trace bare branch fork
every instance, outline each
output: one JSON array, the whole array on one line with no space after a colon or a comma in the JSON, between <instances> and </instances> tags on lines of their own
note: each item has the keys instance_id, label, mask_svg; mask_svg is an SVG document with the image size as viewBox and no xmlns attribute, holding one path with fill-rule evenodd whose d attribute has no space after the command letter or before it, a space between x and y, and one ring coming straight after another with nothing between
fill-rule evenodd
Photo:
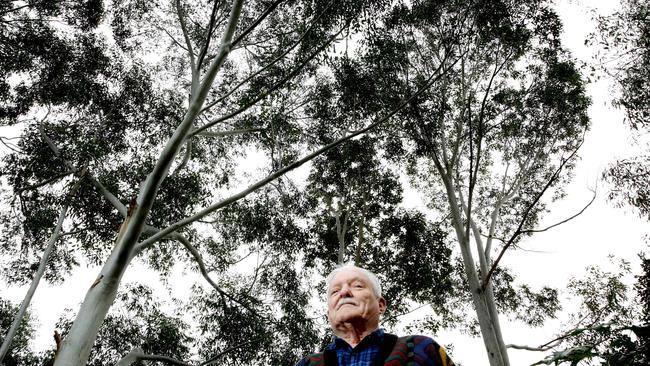
<instances>
[{"instance_id":1,"label":"bare branch fork","mask_svg":"<svg viewBox=\"0 0 650 366\"><path fill-rule=\"evenodd\" d=\"M584 142L584 132L579 144L566 159L564 159L542 189L527 208L519 223L518 227L510 238L503 247L482 282L482 289L486 288L492 275L499 263L505 252L514 242L518 237L524 233L523 226L527 220L530 213L537 204L541 198L556 180L567 163L573 159ZM585 207L581 212L582 212L587 208ZM588 207L591 203L591 202L586 206ZM577 216L576 214L572 218Z\"/></svg>"},{"instance_id":2,"label":"bare branch fork","mask_svg":"<svg viewBox=\"0 0 650 366\"><path fill-rule=\"evenodd\" d=\"M243 190L225 199L206 208L191 216L181 220L171 225L138 244L137 250L144 249L173 232L183 228L191 223L201 219L211 213L243 198L249 194L261 188L290 171L297 168L321 154L336 147L349 140L355 137L363 134L371 130L390 119L406 105L421 94L437 81L451 68L460 60L456 59L451 65L445 68L445 62L443 61L438 68L418 91L406 99L384 117L357 131L341 138L317 150L273 173Z\"/></svg>"}]
</instances>

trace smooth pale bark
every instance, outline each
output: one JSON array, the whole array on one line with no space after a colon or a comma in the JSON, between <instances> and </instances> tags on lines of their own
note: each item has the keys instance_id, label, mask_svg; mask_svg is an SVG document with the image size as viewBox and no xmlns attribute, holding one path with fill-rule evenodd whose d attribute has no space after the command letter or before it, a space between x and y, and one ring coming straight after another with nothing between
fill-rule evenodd
<instances>
[{"instance_id":1,"label":"smooth pale bark","mask_svg":"<svg viewBox=\"0 0 650 366\"><path fill-rule=\"evenodd\" d=\"M138 361L160 361L165 364L181 366L191 366L193 365L170 357L159 355L155 355L145 354L141 349L137 348L130 352L116 363L115 366L129 366Z\"/></svg>"},{"instance_id":2,"label":"smooth pale bark","mask_svg":"<svg viewBox=\"0 0 650 366\"><path fill-rule=\"evenodd\" d=\"M480 294L486 305L494 329L494 333L500 353L504 355L507 361L507 348L505 344L501 330L496 303L494 296L492 283L488 280L486 284L483 277L478 281L483 290ZM485 250L479 229L472 217L468 207L464 201L462 193L460 191L458 196L459 200L458 204L462 206L464 212L473 234L479 259L479 267L484 277L489 272L490 260L489 250ZM490 229L491 236L493 234L500 207L503 202L502 200L498 200L493 213ZM463 233L467 236L467 231ZM487 240L491 240L490 236ZM465 239L469 241L469 237Z\"/></svg>"},{"instance_id":3,"label":"smooth pale bark","mask_svg":"<svg viewBox=\"0 0 650 366\"><path fill-rule=\"evenodd\" d=\"M63 341L59 352L56 357L54 366L75 365L81 366L86 364L92 347L100 327L107 313L115 298L120 281L127 268L131 258L123 259L121 254L129 243L121 239L104 265L97 280L90 287L74 322L68 334Z\"/></svg>"},{"instance_id":4,"label":"smooth pale bark","mask_svg":"<svg viewBox=\"0 0 650 366\"><path fill-rule=\"evenodd\" d=\"M46 248L41 258L38 269L34 275L33 279L9 330L5 336L1 347L0 348L0 365L6 355L16 334L26 312L30 304L34 294L45 271L47 263L52 252L53 252L55 245L59 238L59 234L69 206L67 204L62 207L56 226L50 237ZM75 192L78 185L76 185L74 190Z\"/></svg>"},{"instance_id":5,"label":"smooth pale bark","mask_svg":"<svg viewBox=\"0 0 650 366\"><path fill-rule=\"evenodd\" d=\"M433 162L442 180L449 205L451 214L452 222L461 251L465 273L471 293L473 303L477 316L482 336L487 353L490 366L509 366L509 360L507 352L503 352L505 346L502 348L503 341L501 337L498 315L490 310L489 300L482 288L471 251L469 238L466 234L463 226L462 209L461 204L456 196L454 184L449 172L450 168L445 160L445 167L434 150L432 154Z\"/></svg>"},{"instance_id":6,"label":"smooth pale bark","mask_svg":"<svg viewBox=\"0 0 650 366\"><path fill-rule=\"evenodd\" d=\"M345 236L347 232L348 220L348 215L349 213L346 207L346 212L343 219L343 224L341 225L341 210L340 206L334 214L336 223L337 236L339 243L338 260L337 258L338 264L343 264L345 259L346 249Z\"/></svg>"},{"instance_id":7,"label":"smooth pale bark","mask_svg":"<svg viewBox=\"0 0 650 366\"><path fill-rule=\"evenodd\" d=\"M456 203L451 200L455 198L452 191L449 200L451 205L452 217L452 222L460 245L464 268L478 320L481 331L482 337L488 356L490 366L509 366L509 361L507 351L505 354L501 351L499 333L495 328L498 323L498 316L495 320L490 311L485 294L482 290L469 245L469 239L465 235L460 217L460 211Z\"/></svg>"}]
</instances>

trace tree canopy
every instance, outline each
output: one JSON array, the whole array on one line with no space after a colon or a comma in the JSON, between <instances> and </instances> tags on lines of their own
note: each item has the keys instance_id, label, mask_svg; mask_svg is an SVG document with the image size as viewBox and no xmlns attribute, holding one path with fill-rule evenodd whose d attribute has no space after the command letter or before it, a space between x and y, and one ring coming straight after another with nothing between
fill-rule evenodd
<instances>
[{"instance_id":1,"label":"tree canopy","mask_svg":"<svg viewBox=\"0 0 650 366\"><path fill-rule=\"evenodd\" d=\"M561 24L549 1L471 0L406 1L358 0L191 1L91 0L71 3L46 0L14 0L0 6L0 123L18 137L0 139L7 148L1 163L2 280L23 285L42 274L47 282L60 283L83 262L102 267L96 278L90 280L82 306L61 316L57 351L34 356L26 345L31 324L26 317L4 362L51 362L57 365L145 364L146 360L201 364L251 364L290 365L329 339L322 313L311 307L323 290L321 278L339 263L354 262L379 274L390 306L385 325L393 327L401 316L424 306L430 313L410 326L434 333L451 325L482 335L491 365L510 364L499 322L500 313L537 327L560 309L557 290L517 284L516 274L499 264L502 257L537 230L548 201L562 196L589 123L584 77L560 42ZM163 283L175 282L174 274L184 270L201 279L187 300L157 293L145 284L122 284L123 274L136 262L159 274ZM406 207L405 191L421 194L427 207ZM294 177L285 174L304 166Z\"/></svg>"}]
</instances>

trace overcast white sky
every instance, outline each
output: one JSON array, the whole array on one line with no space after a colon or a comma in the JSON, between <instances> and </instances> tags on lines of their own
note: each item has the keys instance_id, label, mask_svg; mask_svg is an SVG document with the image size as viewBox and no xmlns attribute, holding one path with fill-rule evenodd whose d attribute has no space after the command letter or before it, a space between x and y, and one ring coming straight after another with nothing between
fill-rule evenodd
<instances>
[{"instance_id":1,"label":"overcast white sky","mask_svg":"<svg viewBox=\"0 0 650 366\"><path fill-rule=\"evenodd\" d=\"M592 127L580 152L581 160L576 167L574 179L567 189L567 198L549 205L551 212L545 216L541 226L550 225L574 214L588 202L592 194L590 190L598 183L598 197L592 206L581 216L566 224L547 232L536 234L521 245L529 251L507 252L502 263L512 269L522 282L528 283L535 288L545 285L563 288L571 276L583 276L586 266L593 264L611 268L609 253L631 261L635 272L639 272L637 254L645 248L643 237L648 234L648 223L637 217L631 210L616 208L605 199L607 188L597 181L603 169L618 158L634 154L630 132L624 127L622 112L611 107L610 99L611 89L606 79L588 86L593 102L590 112ZM85 294L85 290L96 276L98 268L81 268L61 286L49 287L42 283L33 300L32 307L41 324L35 343L38 349L50 348L53 344L52 335L55 323L65 307L76 309ZM597 6L599 12L608 13L617 5L617 0L600 1L560 0L557 7L565 26L563 41L575 57L588 61L590 57L590 51L584 47L584 40L593 27L589 8ZM469 338L456 332L445 332L435 335L440 344L453 344L452 358L466 366L487 364L484 348L481 340ZM503 319L504 342L537 346L553 338L560 321L554 321L540 329L532 330L519 324L510 323ZM510 350L512 366L528 365L543 358L545 354L526 351ZM157 282L157 275L131 268L126 274L124 283L138 280L150 283ZM2 286L2 296L19 303L27 289ZM182 293L187 291L189 281L185 281L185 285L178 289Z\"/></svg>"}]
</instances>

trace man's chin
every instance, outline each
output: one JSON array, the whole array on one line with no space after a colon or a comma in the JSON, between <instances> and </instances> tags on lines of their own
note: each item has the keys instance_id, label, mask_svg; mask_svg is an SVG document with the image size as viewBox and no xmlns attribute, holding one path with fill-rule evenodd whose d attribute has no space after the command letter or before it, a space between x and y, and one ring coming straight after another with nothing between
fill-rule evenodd
<instances>
[{"instance_id":1,"label":"man's chin","mask_svg":"<svg viewBox=\"0 0 650 366\"><path fill-rule=\"evenodd\" d=\"M339 324L356 322L362 318L361 314L351 311L349 312L345 312L341 314L338 314L337 319L336 319Z\"/></svg>"}]
</instances>

